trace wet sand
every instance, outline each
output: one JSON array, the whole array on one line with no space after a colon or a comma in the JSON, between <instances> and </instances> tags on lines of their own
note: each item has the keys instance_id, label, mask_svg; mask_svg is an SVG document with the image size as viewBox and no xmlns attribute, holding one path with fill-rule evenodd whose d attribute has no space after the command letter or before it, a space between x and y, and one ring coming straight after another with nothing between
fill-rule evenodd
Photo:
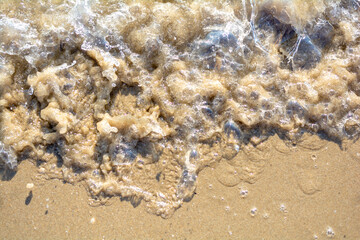
<instances>
[{"instance_id":1,"label":"wet sand","mask_svg":"<svg viewBox=\"0 0 360 240\"><path fill-rule=\"evenodd\" d=\"M337 144L311 136L311 146L322 146L317 150L309 150L301 146L289 148L284 147L283 142L277 136L269 138L272 146L263 172L258 180L253 184L242 182L233 187L226 187L218 181L220 165L204 169L199 175L196 193L192 200L183 204L169 220L147 213L143 203L134 208L128 201L120 201L118 197L112 197L107 206L89 207L89 197L81 184L72 185L56 180L45 181L38 178L37 168L27 161L23 162L19 165L19 170L12 180L0 182L0 239L7 239L331 239L360 239L360 162L350 155L351 150L358 149L359 141L348 151L342 151ZM33 195L32 199L25 204L31 190ZM34 184L32 190L26 187L29 182ZM256 208L255 215L250 212Z\"/></svg>"}]
</instances>

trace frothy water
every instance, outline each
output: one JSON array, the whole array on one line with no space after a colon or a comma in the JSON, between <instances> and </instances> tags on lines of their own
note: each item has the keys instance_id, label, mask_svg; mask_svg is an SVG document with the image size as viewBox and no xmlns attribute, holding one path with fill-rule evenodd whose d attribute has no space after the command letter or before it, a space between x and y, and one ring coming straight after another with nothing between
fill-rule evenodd
<instances>
[{"instance_id":1,"label":"frothy water","mask_svg":"<svg viewBox=\"0 0 360 240\"><path fill-rule=\"evenodd\" d=\"M306 145L303 134L317 134L323 138L341 143L345 140L356 141L360 130L360 6L358 0L320 1L251 0L214 2L208 1L134 2L99 1L27 1L20 3L0 2L0 167L3 172L14 171L21 160L30 160L38 166L40 174L49 178L59 178L71 183L83 181L95 203L103 203L112 196L119 196L137 206L143 199L149 211L165 218L171 216L174 210L193 197L199 172L206 167L221 163L216 169L218 181L227 186L234 186L243 181L254 183L264 169L267 157L268 137L277 134L287 143L300 144L315 149L315 144ZM313 188L305 186L304 191L313 192Z\"/></svg>"}]
</instances>

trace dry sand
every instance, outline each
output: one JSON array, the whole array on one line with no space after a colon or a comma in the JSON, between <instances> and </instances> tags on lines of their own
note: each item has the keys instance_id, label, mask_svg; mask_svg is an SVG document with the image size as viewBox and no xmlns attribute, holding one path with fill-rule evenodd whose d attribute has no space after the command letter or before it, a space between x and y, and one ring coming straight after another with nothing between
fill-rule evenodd
<instances>
[{"instance_id":1,"label":"dry sand","mask_svg":"<svg viewBox=\"0 0 360 240\"><path fill-rule=\"evenodd\" d=\"M0 239L7 239L331 239L360 239L360 162L350 155L355 149L359 149L359 142L352 146L349 151L342 151L337 144L313 137L300 147L287 148L276 135L269 140L273 146L264 171L255 184L241 182L234 187L226 187L218 182L220 166L206 169L199 174L198 185L194 198L178 209L169 220L147 213L143 203L134 208L128 201L120 201L118 197L111 198L108 206L92 207L88 205L88 196L83 186L66 184L58 180L43 181L37 178L37 168L27 161L20 164L18 172L12 180L0 182ZM31 189L33 196L29 204L25 203ZM35 183L32 189L27 188L27 183ZM251 210L256 208L255 215L251 215ZM320 149L309 151L308 147Z\"/></svg>"}]
</instances>

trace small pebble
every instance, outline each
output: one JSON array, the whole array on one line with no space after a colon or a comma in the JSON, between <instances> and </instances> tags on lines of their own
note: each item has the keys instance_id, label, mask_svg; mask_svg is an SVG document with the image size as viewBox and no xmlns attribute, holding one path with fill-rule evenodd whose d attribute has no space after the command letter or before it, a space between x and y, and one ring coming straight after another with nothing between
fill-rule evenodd
<instances>
[{"instance_id":1,"label":"small pebble","mask_svg":"<svg viewBox=\"0 0 360 240\"><path fill-rule=\"evenodd\" d=\"M34 186L34 184L32 183L28 183L26 186L27 189L32 189Z\"/></svg>"},{"instance_id":2,"label":"small pebble","mask_svg":"<svg viewBox=\"0 0 360 240\"><path fill-rule=\"evenodd\" d=\"M257 212L257 208L255 207L250 210L250 214L253 218L255 216Z\"/></svg>"},{"instance_id":3,"label":"small pebble","mask_svg":"<svg viewBox=\"0 0 360 240\"><path fill-rule=\"evenodd\" d=\"M331 227L327 227L326 233L327 237L332 238L335 236L335 233Z\"/></svg>"},{"instance_id":4,"label":"small pebble","mask_svg":"<svg viewBox=\"0 0 360 240\"><path fill-rule=\"evenodd\" d=\"M285 205L283 204L281 204L280 207L280 211L286 213L288 212Z\"/></svg>"},{"instance_id":5,"label":"small pebble","mask_svg":"<svg viewBox=\"0 0 360 240\"><path fill-rule=\"evenodd\" d=\"M94 224L95 222L96 221L94 217L92 217L90 221L91 224Z\"/></svg>"}]
</instances>

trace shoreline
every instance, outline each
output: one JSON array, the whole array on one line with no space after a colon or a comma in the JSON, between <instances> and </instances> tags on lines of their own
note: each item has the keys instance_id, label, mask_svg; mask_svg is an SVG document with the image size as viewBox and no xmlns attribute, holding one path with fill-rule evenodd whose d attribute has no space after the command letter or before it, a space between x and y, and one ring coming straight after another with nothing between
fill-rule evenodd
<instances>
[{"instance_id":1,"label":"shoreline","mask_svg":"<svg viewBox=\"0 0 360 240\"><path fill-rule=\"evenodd\" d=\"M64 184L59 180L36 180L36 167L27 161L20 164L18 172L12 180L0 182L0 213L2 220L0 226L0 239L62 239L66 238L111 239L223 239L257 239L261 238L314 239L355 239L360 237L360 174L359 163L334 143L325 141L314 136L310 138L315 143L323 145L322 149L306 151L297 146L286 154L278 152L283 142L275 135L269 139L275 147L270 148L266 166L257 181L253 184L242 182L233 187L226 187L217 180L219 166L204 169L199 175L196 193L192 200L183 204L168 220L146 212L144 202L134 208L128 201L120 201L118 197L113 197L107 206L91 207L88 203L89 198L82 184ZM25 205L30 189L25 188L28 183L34 183L32 190L33 197L29 204ZM255 214L250 211L256 209Z\"/></svg>"}]
</instances>

